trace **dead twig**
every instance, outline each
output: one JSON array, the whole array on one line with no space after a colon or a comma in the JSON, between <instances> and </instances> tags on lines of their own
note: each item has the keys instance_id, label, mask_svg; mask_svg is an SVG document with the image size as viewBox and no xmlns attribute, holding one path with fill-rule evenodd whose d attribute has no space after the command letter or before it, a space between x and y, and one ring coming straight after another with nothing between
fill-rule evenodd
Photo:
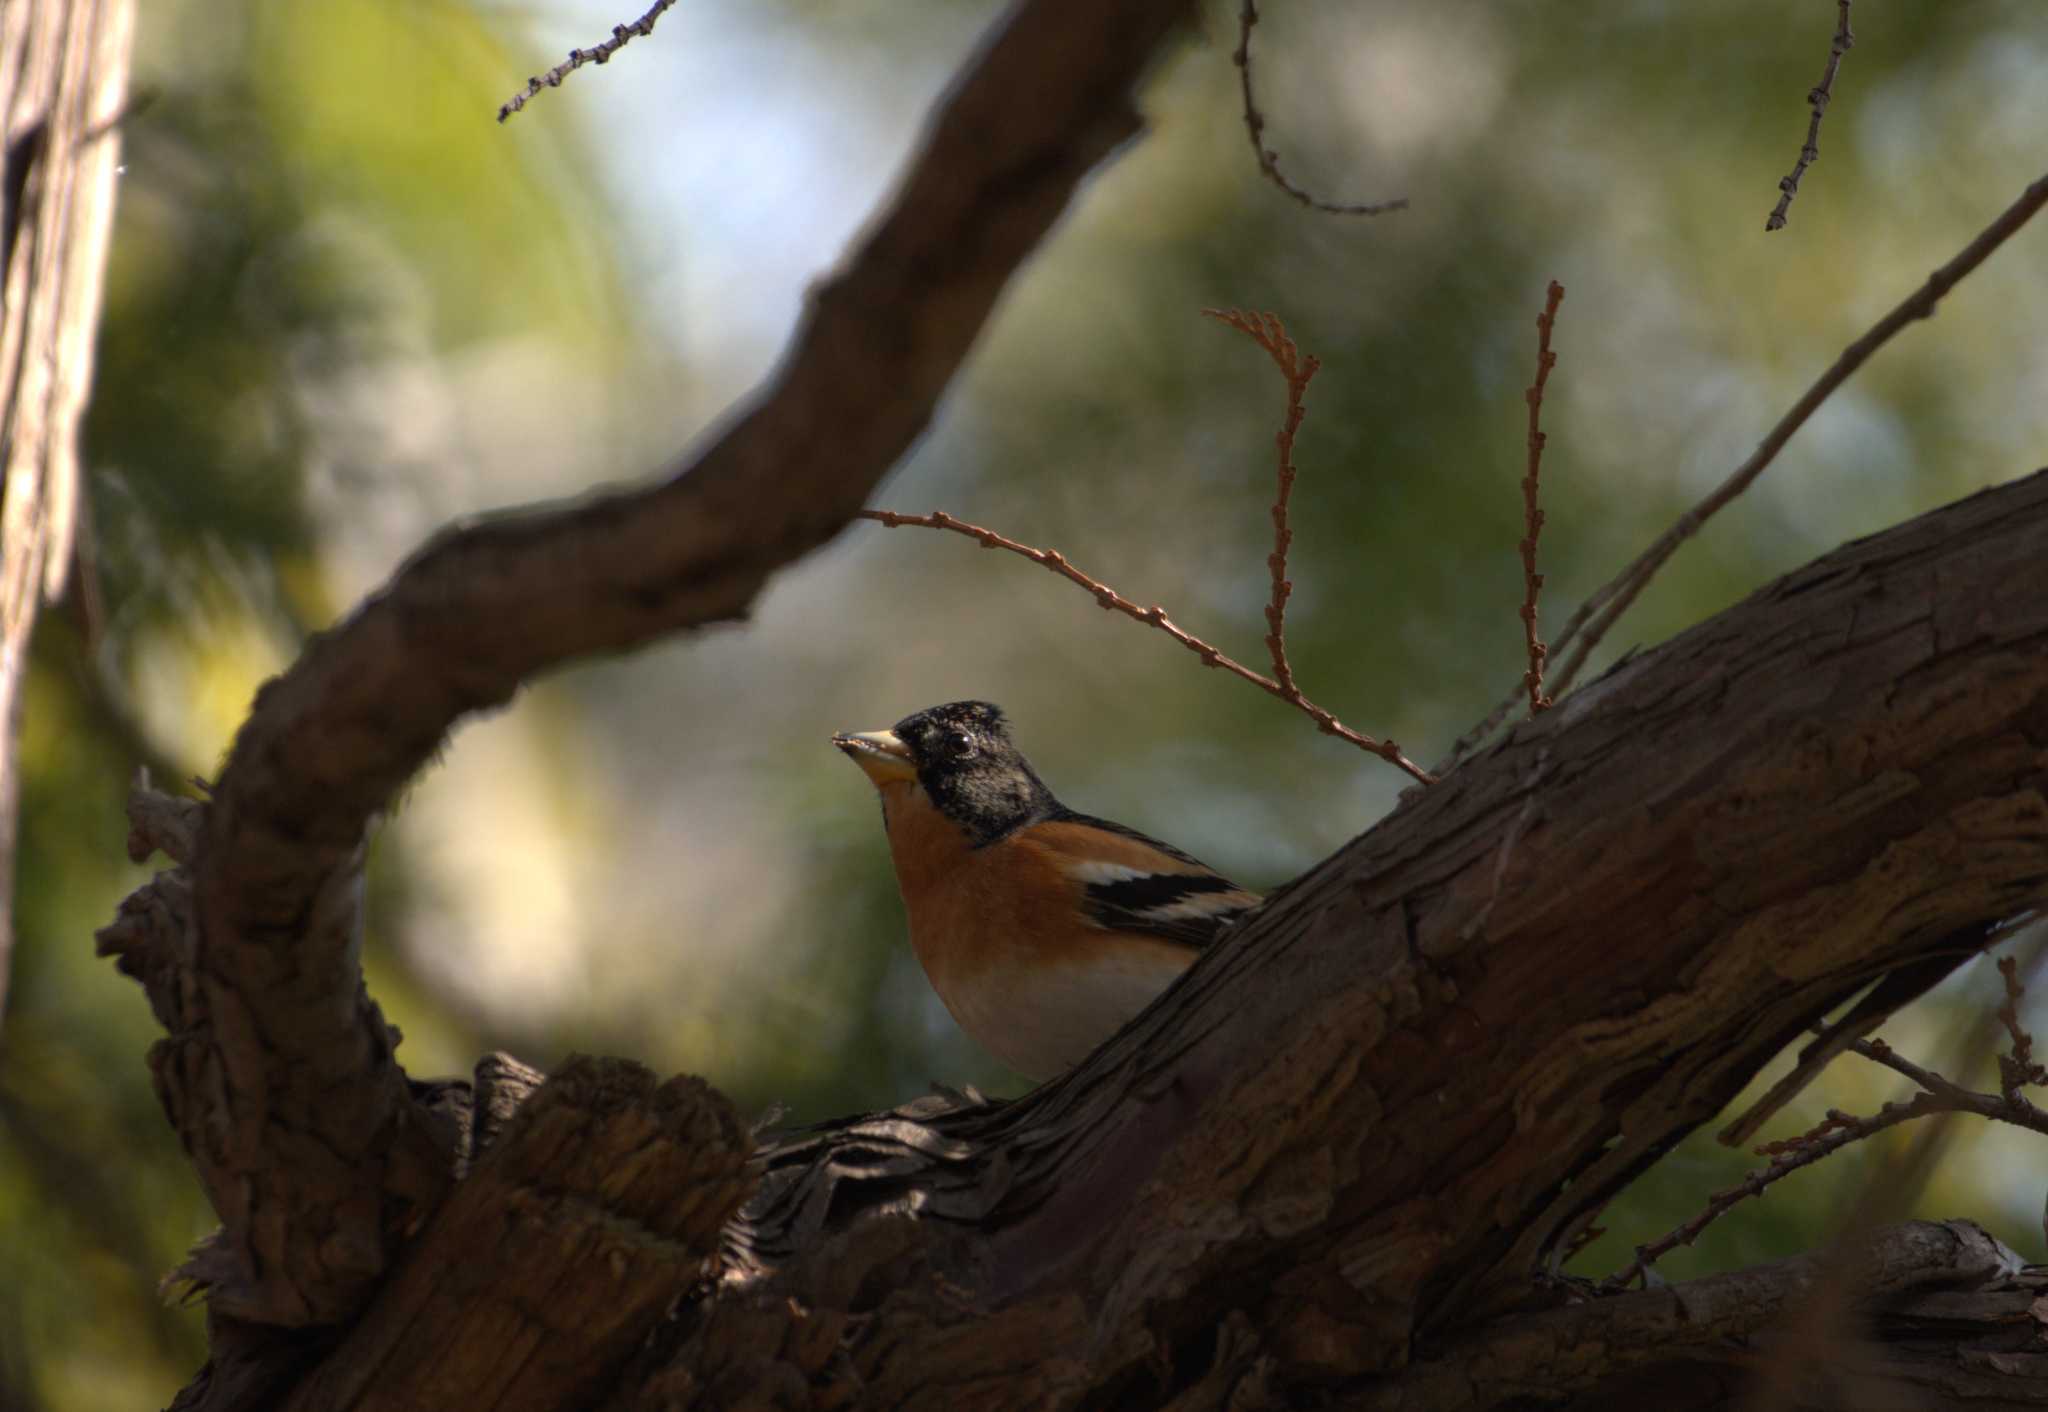
<instances>
[{"instance_id":1,"label":"dead twig","mask_svg":"<svg viewBox=\"0 0 2048 1412\"><path fill-rule=\"evenodd\" d=\"M1817 409L1888 341L1911 323L1932 317L1941 299L2048 204L2048 174L2032 184L1961 251L1846 349L1768 432L1755 451L1716 488L1687 511L1634 560L1576 610L1549 646L1552 660L1568 645L1573 650L1549 682L1552 696L1561 696L1608 631L1680 546L1699 531L1706 521L1749 488ZM1490 736L1524 695L1520 681L1486 718L1460 738L1436 773L1444 773Z\"/></svg>"},{"instance_id":2,"label":"dead twig","mask_svg":"<svg viewBox=\"0 0 2048 1412\"><path fill-rule=\"evenodd\" d=\"M1823 117L1832 96L1832 86L1844 57L1855 41L1850 25L1851 0L1837 0L1839 14L1838 27L1831 43L1829 55L1821 81L1807 96L1811 114L1808 131L1794 167L1779 183L1781 194L1766 223L1766 232L1782 229L1787 224L1787 214L1804 172L1819 156L1817 140Z\"/></svg>"},{"instance_id":3,"label":"dead twig","mask_svg":"<svg viewBox=\"0 0 2048 1412\"><path fill-rule=\"evenodd\" d=\"M1409 202L1405 196L1377 203L1343 204L1325 202L1292 183L1280 169L1278 153L1264 145L1263 136L1266 120L1254 98L1251 58L1251 34L1260 17L1255 0L1242 0L1240 15L1240 42L1232 57L1239 70L1244 110L1244 123L1261 171L1272 183L1304 207L1327 214L1372 216L1408 208Z\"/></svg>"},{"instance_id":4,"label":"dead twig","mask_svg":"<svg viewBox=\"0 0 2048 1412\"><path fill-rule=\"evenodd\" d=\"M2007 956L1997 962L2004 982L2005 1000L1997 1010L1981 1012L1951 1046L1949 1064L1958 1073L1975 1071L1979 1058L1995 1049L2001 1023L2012 1037L2014 1054L2022 1058L2017 1075L2007 1055L1997 1056L2003 1084L2001 1097L1973 1094L1937 1071L1908 1062L1876 1038L1853 1043L1851 1047L1882 1065L1913 1078L1940 1111L1934 1122L1923 1124L1863 1176L1860 1193L1838 1220L1838 1234L1851 1240L1868 1229L1903 1219L1919 1202L1957 1135L1959 1114L1972 1113L2039 1131L2045 1115L2017 1092L2030 1063L2031 1037L2018 1021L2017 1004L2025 989L2018 982L2019 961ZM1775 1350L1759 1371L1751 1403L1752 1412L1774 1412L1796 1405L1811 1373L1807 1351L1818 1348L1841 1349L1844 1367L1858 1362L1852 1350L1867 1338L1850 1315L1859 1273L1844 1263L1832 1262L1782 1331ZM2043 952L2039 935L2023 948L2030 971ZM1873 1400L1869 1392L1845 1398L1845 1405L1861 1405Z\"/></svg>"},{"instance_id":5,"label":"dead twig","mask_svg":"<svg viewBox=\"0 0 2048 1412\"><path fill-rule=\"evenodd\" d=\"M1831 1109L1817 1126L1794 1138L1762 1144L1754 1150L1771 1161L1734 1185L1711 1194L1699 1213L1657 1240L1637 1248L1635 1260L1600 1285L1603 1292L1616 1292L1640 1277L1658 1259L1680 1245L1689 1245L1715 1220L1741 1201L1758 1195L1790 1173L1813 1164L1841 1148L1916 1119L1967 1114L2048 1135L2048 1112L2019 1092L2023 1086L2048 1086L2048 1069L2032 1061L2032 1036L2018 1020L2018 1003L2024 992L2015 958L2005 956L1997 963L2006 988L2004 1001L1991 1017L2004 1026L2013 1043L2011 1053L2000 1055L2001 1093L1977 1092L1899 1054L1879 1038L1856 1040L1848 1049L1907 1078L1922 1090L1907 1101L1887 1103L1876 1113L1863 1119ZM1859 1208L1882 1196L1889 1207L1899 1207L1901 1191L1917 1191L1926 1178L1942 1136L1938 1134L1919 1147L1918 1159L1896 1164L1882 1189L1874 1188ZM1984 1053L1982 1025L1959 1049L1964 1058ZM1852 1218L1850 1228L1869 1222Z\"/></svg>"},{"instance_id":6,"label":"dead twig","mask_svg":"<svg viewBox=\"0 0 2048 1412\"><path fill-rule=\"evenodd\" d=\"M1842 1148L1908 1122L1932 1116L1972 1112L2048 1133L2048 1114L2036 1109L2028 1120L2004 1113L2000 1099L1957 1089L1950 1093L1921 1092L1908 1101L1887 1103L1872 1116L1859 1118L1831 1108L1817 1125L1795 1138L1764 1144L1756 1150L1771 1159L1766 1166L1748 1174L1735 1184L1711 1194L1702 1210L1658 1239L1637 1247L1633 1261L1600 1283L1601 1293L1617 1293L1643 1277L1655 1262L1680 1245L1690 1246L1707 1227L1745 1199L1758 1196L1791 1173L1814 1164ZM1999 1111L1983 1112L1978 1104L1988 1104ZM1858 1041L1857 1052L1862 1052L1868 1041Z\"/></svg>"},{"instance_id":7,"label":"dead twig","mask_svg":"<svg viewBox=\"0 0 2048 1412\"><path fill-rule=\"evenodd\" d=\"M1545 516L1540 506L1540 466L1547 439L1540 426L1540 413L1548 376L1557 359L1549 346L1556 315L1566 290L1554 279L1547 286L1545 308L1536 321L1539 332L1537 368L1534 381L1524 394L1528 408L1527 473L1522 482L1525 513L1525 535L1519 545L1524 571L1525 596L1520 611L1525 630L1528 668L1524 678L1531 717L1550 707L1553 699L1543 691L1543 666L1547 650L1538 633L1538 602L1544 578L1537 570L1537 548Z\"/></svg>"},{"instance_id":8,"label":"dead twig","mask_svg":"<svg viewBox=\"0 0 2048 1412\"><path fill-rule=\"evenodd\" d=\"M1407 758L1393 741L1382 741L1347 728L1330 713L1243 664L1175 624L1160 605L1144 608L1073 565L1057 550L1035 548L938 510L922 515L871 509L857 512L859 517L876 521L890 528L908 525L951 531L977 540L983 547L1004 549L1031 560L1086 589L1103 609L1115 611L1157 628L1199 656L1206 665L1222 669L1249 682L1312 716L1321 730L1389 761L1423 783L1435 783L1433 777Z\"/></svg>"},{"instance_id":9,"label":"dead twig","mask_svg":"<svg viewBox=\"0 0 2048 1412\"><path fill-rule=\"evenodd\" d=\"M1033 547L940 511L921 515L874 509L860 511L858 515L892 528L908 525L952 531L977 540L984 548L1003 548L1050 569L1089 591L1100 606L1156 627L1201 657L1205 665L1221 668L1261 688L1313 719L1320 730L1387 760L1422 783L1434 783L1436 778L1407 758L1392 740L1380 740L1343 725L1332 713L1307 698L1295 682L1285 645L1285 609L1293 587L1287 573L1292 534L1288 511L1297 471L1293 461L1294 438L1305 415L1304 394L1321 363L1298 349L1276 314L1205 308L1201 313L1250 336L1271 358L1287 386L1287 408L1276 438L1276 493L1270 512L1274 527L1274 547L1268 558L1272 587L1265 611L1269 629L1266 642L1275 676L1266 677L1175 625L1160 606L1144 608L1071 564L1060 551Z\"/></svg>"},{"instance_id":10,"label":"dead twig","mask_svg":"<svg viewBox=\"0 0 2048 1412\"><path fill-rule=\"evenodd\" d=\"M614 25L609 39L587 49L571 49L567 60L544 73L530 78L525 88L501 105L496 120L502 124L545 88L558 88L570 73L587 64L604 64L621 48L633 39L650 35L660 15L673 4L675 0L655 0L647 12L630 24Z\"/></svg>"},{"instance_id":11,"label":"dead twig","mask_svg":"<svg viewBox=\"0 0 2048 1412\"><path fill-rule=\"evenodd\" d=\"M2018 1007L2026 989L2019 979L2019 962L2014 956L2000 957L1997 964L2005 990L2005 1000L1994 1013L2011 1039L2011 1051L1998 1057L2002 1094L2009 1103L2026 1102L2020 1093L2021 1088L2048 1086L2048 1069L2033 1059L2033 1035L2019 1020Z\"/></svg>"},{"instance_id":12,"label":"dead twig","mask_svg":"<svg viewBox=\"0 0 2048 1412\"><path fill-rule=\"evenodd\" d=\"M1276 315L1233 310L1203 309L1202 314L1248 335L1269 355L1284 378L1287 390L1286 413L1275 439L1277 457L1275 498L1270 511L1275 531L1274 548L1268 559L1272 588L1265 613L1270 630L1265 640L1278 684L1293 704L1301 704L1285 648L1285 608L1294 586L1286 575L1292 538L1289 516L1291 493L1298 473L1292 459L1295 436L1305 415L1304 394L1321 363L1314 355L1301 355Z\"/></svg>"},{"instance_id":13,"label":"dead twig","mask_svg":"<svg viewBox=\"0 0 2048 1412\"><path fill-rule=\"evenodd\" d=\"M2048 200L2048 175L2041 177L1962 250L1862 336L1851 344L1766 435L1756 450L1723 483L1691 509L1617 578L1598 592L1580 610L1580 620L1592 619L1579 637L1554 689L1560 691L1571 682L1591 651L1672 554L1712 516L1748 489L1816 410L1885 343L1910 324L1931 317L1943 296L2032 218Z\"/></svg>"},{"instance_id":14,"label":"dead twig","mask_svg":"<svg viewBox=\"0 0 2048 1412\"><path fill-rule=\"evenodd\" d=\"M1889 1103L1869 1118L1858 1118L1831 1108L1817 1125L1797 1137L1763 1145L1757 1153L1771 1157L1768 1165L1746 1175L1740 1182L1711 1194L1701 1212L1656 1240L1637 1247L1633 1261L1600 1284L1601 1293L1616 1293L1643 1276L1656 1261L1680 1245L1690 1246L1709 1225L1745 1199L1759 1196L1776 1182L1850 1144L1906 1122L1950 1110L1935 1096L1924 1092L1908 1102Z\"/></svg>"},{"instance_id":15,"label":"dead twig","mask_svg":"<svg viewBox=\"0 0 2048 1412\"><path fill-rule=\"evenodd\" d=\"M1939 1073L1918 1064L1899 1054L1880 1038L1854 1040L1848 1051L1903 1075L1927 1092L1949 1099L1961 1099L1970 1092L1955 1084Z\"/></svg>"}]
</instances>

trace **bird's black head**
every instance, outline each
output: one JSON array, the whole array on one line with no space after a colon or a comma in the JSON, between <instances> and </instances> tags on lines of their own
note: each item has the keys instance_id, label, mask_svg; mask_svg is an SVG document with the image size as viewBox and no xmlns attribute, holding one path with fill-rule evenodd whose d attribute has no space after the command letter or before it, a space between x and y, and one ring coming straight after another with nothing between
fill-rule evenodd
<instances>
[{"instance_id":1,"label":"bird's black head","mask_svg":"<svg viewBox=\"0 0 2048 1412\"><path fill-rule=\"evenodd\" d=\"M834 741L862 766L879 788L892 779L914 778L939 810L963 828L979 847L1059 811L1060 805L1010 740L1002 711L990 702L962 701L933 707L901 719L889 731L835 736Z\"/></svg>"}]
</instances>

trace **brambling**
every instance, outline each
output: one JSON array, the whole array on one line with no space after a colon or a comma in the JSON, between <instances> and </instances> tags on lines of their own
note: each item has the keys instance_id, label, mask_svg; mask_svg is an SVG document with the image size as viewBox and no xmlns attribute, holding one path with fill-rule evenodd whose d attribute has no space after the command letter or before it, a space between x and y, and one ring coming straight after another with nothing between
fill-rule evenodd
<instances>
[{"instance_id":1,"label":"brambling","mask_svg":"<svg viewBox=\"0 0 2048 1412\"><path fill-rule=\"evenodd\" d=\"M914 952L948 1011L966 1033L1007 1065L1037 1082L1063 1072L1112 1035L1188 967L1201 949L1259 900L1188 854L1124 826L1062 806L1010 740L1002 711L990 703L969 701L937 706L906 717L889 730L835 735L832 739L876 785Z\"/></svg>"}]
</instances>

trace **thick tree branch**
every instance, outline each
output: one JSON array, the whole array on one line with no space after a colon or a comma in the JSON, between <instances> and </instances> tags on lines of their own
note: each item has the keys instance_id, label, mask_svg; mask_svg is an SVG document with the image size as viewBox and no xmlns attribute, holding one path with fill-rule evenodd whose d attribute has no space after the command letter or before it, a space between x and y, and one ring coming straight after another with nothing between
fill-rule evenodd
<instances>
[{"instance_id":1,"label":"thick tree branch","mask_svg":"<svg viewBox=\"0 0 2048 1412\"><path fill-rule=\"evenodd\" d=\"M833 536L918 435L1010 277L1060 215L1081 178L1138 128L1132 88L1187 7L1184 0L1026 0L1007 18L940 109L903 185L844 269L817 289L780 369L717 440L659 485L460 526L436 538L342 626L313 640L296 666L261 690L208 806L193 860L191 894L197 929L174 966L129 951L135 969L176 979L180 995L152 998L177 1025L153 1057L162 1095L226 1229L204 1269L217 1312L259 1322L310 1325L348 1317L383 1273L396 1242L439 1200L449 1172L448 1134L411 1099L380 1015L362 992L355 953L356 862L367 823L467 712L502 703L530 676L578 655L629 648L668 632L741 616L770 573Z\"/></svg>"},{"instance_id":2,"label":"thick tree branch","mask_svg":"<svg viewBox=\"0 0 2048 1412\"><path fill-rule=\"evenodd\" d=\"M1207 1387L1260 1407L1248 1387L1367 1386L1413 1362L1420 1347L1524 1303L1533 1273L1615 1192L1723 1106L1773 1053L1877 975L1925 959L2048 896L2048 472L1841 549L1595 683L1503 740L1277 896L1125 1032L1072 1074L1011 1105L901 1111L823 1131L774 1153L742 1234L732 1290L697 1308L652 1389L690 1388L705 1407L738 1406L778 1379L837 1382L858 1405L950 1406L1001 1379L1003 1405L1159 1405Z\"/></svg>"},{"instance_id":3,"label":"thick tree branch","mask_svg":"<svg viewBox=\"0 0 2048 1412\"><path fill-rule=\"evenodd\" d=\"M752 1143L727 1101L694 1078L659 1083L645 1070L621 1060L574 1059L535 1093L434 1217L368 1315L286 1404L288 1412L333 1412L347 1408L457 1406L478 1412L588 1405L607 1388L682 1287L708 1273L725 1223L751 1186L745 1170Z\"/></svg>"}]
</instances>

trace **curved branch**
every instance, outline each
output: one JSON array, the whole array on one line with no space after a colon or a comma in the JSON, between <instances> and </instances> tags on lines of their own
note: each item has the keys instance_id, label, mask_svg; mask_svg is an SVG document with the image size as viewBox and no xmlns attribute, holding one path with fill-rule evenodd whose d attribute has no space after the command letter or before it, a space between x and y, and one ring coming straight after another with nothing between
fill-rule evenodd
<instances>
[{"instance_id":1,"label":"curved branch","mask_svg":"<svg viewBox=\"0 0 2048 1412\"><path fill-rule=\"evenodd\" d=\"M355 950L358 852L368 823L466 713L504 703L530 676L582 654L628 649L666 633L741 616L771 573L834 536L918 435L1012 274L1048 231L1087 172L1139 129L1130 92L1187 6L1186 0L1028 0L1007 18L939 110L903 185L841 273L818 287L778 372L717 439L659 484L459 526L437 537L341 626L312 640L299 662L260 691L210 801L192 865L193 936L173 1034L155 1058L162 1095L227 1231L206 1266L217 1310L260 1322L306 1325L345 1318L382 1273L398 1236L438 1202L448 1180L450 1136L415 1105L391 1053L392 1035L362 991Z\"/></svg>"}]
</instances>

